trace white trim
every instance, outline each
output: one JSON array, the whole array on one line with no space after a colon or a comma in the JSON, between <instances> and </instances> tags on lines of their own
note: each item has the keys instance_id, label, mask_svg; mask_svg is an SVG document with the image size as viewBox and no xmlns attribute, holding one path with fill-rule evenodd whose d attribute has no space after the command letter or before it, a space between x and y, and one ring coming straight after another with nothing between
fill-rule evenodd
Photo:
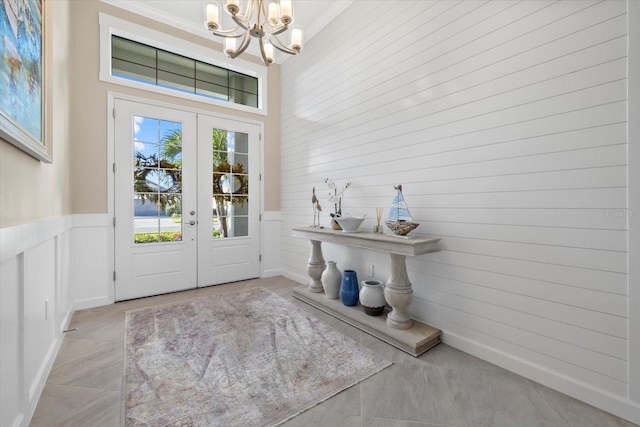
<instances>
[{"instance_id":1,"label":"white trim","mask_svg":"<svg viewBox=\"0 0 640 427\"><path fill-rule=\"evenodd\" d=\"M115 107L115 100L118 99L146 104L188 112L198 115L204 115L220 119L246 123L258 126L262 136L259 147L260 174L264 177L264 157L265 137L264 122L237 116L211 112L206 110L190 108L181 105L157 101L146 98L108 91L107 96L107 190L107 215L106 219L110 226L115 213L114 205L115 201L115 175L112 168L115 160L115 119L112 113ZM76 304L91 306L104 305L99 302L104 301L108 304L115 302L115 282L113 282L106 300L100 297L77 301ZM111 232L108 239L108 253L110 264L115 269L115 235ZM264 179L260 183L260 189L259 212L264 213ZM260 244L262 249L265 242L264 225L260 223ZM264 270L262 265L260 271L261 276L267 271L272 271L273 269ZM279 244L277 250L279 251Z\"/></svg>"},{"instance_id":2,"label":"white trim","mask_svg":"<svg viewBox=\"0 0 640 427\"><path fill-rule=\"evenodd\" d=\"M280 222L282 219L282 215L281 211L265 211L263 215L263 221L268 222L276 222L274 221Z\"/></svg>"},{"instance_id":3,"label":"white trim","mask_svg":"<svg viewBox=\"0 0 640 427\"><path fill-rule=\"evenodd\" d=\"M628 205L628 243L629 247L628 262L629 267L628 286L629 295L628 320L629 330L628 334L629 344L629 399L635 402L640 402L640 254L640 108L640 3L636 0L627 2L628 22L628 105ZM640 423L640 416L634 421Z\"/></svg>"},{"instance_id":4,"label":"white trim","mask_svg":"<svg viewBox=\"0 0 640 427\"><path fill-rule=\"evenodd\" d=\"M640 423L640 405L636 403L584 383L578 382L559 373L545 369L538 365L534 365L523 359L518 358L446 330L442 329L442 337L443 343L489 362L565 394L635 423Z\"/></svg>"},{"instance_id":5,"label":"white trim","mask_svg":"<svg viewBox=\"0 0 640 427\"><path fill-rule=\"evenodd\" d=\"M0 228L0 263L1 263L25 251L66 231L70 228L70 217L52 217L21 225Z\"/></svg>"},{"instance_id":6,"label":"white trim","mask_svg":"<svg viewBox=\"0 0 640 427\"><path fill-rule=\"evenodd\" d=\"M24 413L20 413L16 418L14 423L13 423L12 427L19 427L23 425L23 419L24 421L25 419L25 415ZM28 423L24 424L24 425L28 425Z\"/></svg>"},{"instance_id":7,"label":"white trim","mask_svg":"<svg viewBox=\"0 0 640 427\"><path fill-rule=\"evenodd\" d=\"M111 223L111 231L107 240L107 251L108 261L112 271L115 271L115 229L113 221L115 220L115 171L112 169L115 164L115 118L113 113L115 110L115 98L111 92L107 92L107 103L108 107L107 112L107 211L108 219ZM115 303L115 281L112 276L108 292L109 303Z\"/></svg>"},{"instance_id":8,"label":"white trim","mask_svg":"<svg viewBox=\"0 0 640 427\"><path fill-rule=\"evenodd\" d=\"M141 2L116 0L100 0L105 3L153 20L163 23L198 36L206 37L212 35L204 27L204 23L200 25L197 25L189 21L164 12L157 8L148 6Z\"/></svg>"},{"instance_id":9,"label":"white trim","mask_svg":"<svg viewBox=\"0 0 640 427\"><path fill-rule=\"evenodd\" d=\"M50 347L36 375L36 379L32 384L28 391L28 410L22 417L18 416L19 421L26 420L30 422L37 407L37 404L44 388L47 380L57 356L62 345L63 339L62 333L59 333ZM70 321L73 309L69 312L68 320Z\"/></svg>"},{"instance_id":10,"label":"white trim","mask_svg":"<svg viewBox=\"0 0 640 427\"><path fill-rule=\"evenodd\" d=\"M87 298L74 301L74 310L81 310L103 306L110 305L115 303L114 298L107 296L101 297Z\"/></svg>"},{"instance_id":11,"label":"white trim","mask_svg":"<svg viewBox=\"0 0 640 427\"><path fill-rule=\"evenodd\" d=\"M442 339L444 343L546 386L592 405L608 412L636 423L640 423L640 404L631 401L624 396L616 395L610 392L567 376L561 372L551 370L521 358L474 340L452 332L441 325L433 325L443 330ZM432 313L439 308L427 300L415 296L410 309L411 313ZM414 315L417 320L429 323L426 319L420 318Z\"/></svg>"},{"instance_id":12,"label":"white trim","mask_svg":"<svg viewBox=\"0 0 640 427\"><path fill-rule=\"evenodd\" d=\"M19 360L18 366L12 367L21 373L15 392L20 394L20 407L16 411L12 426L27 426L35 411L38 401L63 341L63 331L69 326L74 310L73 300L63 301L63 305L58 305L58 292L61 287L67 288L67 293L72 287L71 278L61 274L61 270L73 260L70 245L60 245L60 237L66 235L63 239L69 239L73 221L71 216L62 216L42 219L37 221L0 229L0 243L1 263L9 261L13 258L17 259L17 267L18 293L14 302L18 308L16 324L6 324L2 328L15 328L19 337L20 353L23 357ZM32 260L30 265L25 264L25 253L48 242L53 242L46 247L50 249L45 256L50 257L54 264L53 281L55 301L51 319L55 328L52 339L43 344L48 346L45 355L37 361L37 371L30 383L26 385L24 354L27 350L25 346L25 313L23 308L27 302L25 292L25 272L27 268L39 268L39 259Z\"/></svg>"},{"instance_id":13,"label":"white trim","mask_svg":"<svg viewBox=\"0 0 640 427\"><path fill-rule=\"evenodd\" d=\"M280 239L281 223L281 211L263 211L262 215L261 232L261 253L262 257L260 277L274 277L282 274L281 265L281 243ZM264 193L264 179L262 183L262 190Z\"/></svg>"},{"instance_id":14,"label":"white trim","mask_svg":"<svg viewBox=\"0 0 640 427\"><path fill-rule=\"evenodd\" d=\"M93 295L87 298L79 298L76 291L73 296L74 308L77 310L91 308L111 304L115 302L115 294L114 283L109 272L113 271L115 262L114 260L112 224L113 214L75 214L71 216L71 228L74 236L83 229L105 230L107 234L106 243L100 252L104 252L104 263L107 267L107 277L96 276L96 272L83 268L86 263L81 261L89 247L77 248L77 241L73 240L70 247L74 264L70 265L70 270L73 275L73 285L75 290L87 277L93 277L92 284L97 284L97 289L101 289L99 296ZM84 233L90 233L92 230L85 230Z\"/></svg>"},{"instance_id":15,"label":"white trim","mask_svg":"<svg viewBox=\"0 0 640 427\"><path fill-rule=\"evenodd\" d=\"M287 270L281 269L281 275L289 279L304 285L308 284L310 281L309 277L297 274Z\"/></svg>"},{"instance_id":16,"label":"white trim","mask_svg":"<svg viewBox=\"0 0 640 427\"><path fill-rule=\"evenodd\" d=\"M282 276L284 275L284 271L280 268L277 268L273 269L264 269L261 275L262 278Z\"/></svg>"},{"instance_id":17,"label":"white trim","mask_svg":"<svg viewBox=\"0 0 640 427\"><path fill-rule=\"evenodd\" d=\"M268 115L267 106L267 71L265 66L258 65L241 59L235 59L233 64L227 61L226 56L215 50L181 39L111 16L101 12L99 16L100 32L100 70L99 77L101 81L180 98L205 104L214 105L225 108L263 115ZM111 35L116 35L151 46L244 74L258 78L258 108L217 100L197 95L112 76L111 69Z\"/></svg>"}]
</instances>

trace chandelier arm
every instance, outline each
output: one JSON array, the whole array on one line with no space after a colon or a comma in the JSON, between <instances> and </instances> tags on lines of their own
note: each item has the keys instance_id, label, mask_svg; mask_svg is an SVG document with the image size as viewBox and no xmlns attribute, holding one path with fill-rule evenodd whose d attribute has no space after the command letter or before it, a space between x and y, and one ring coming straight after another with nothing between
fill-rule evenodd
<instances>
[{"instance_id":1,"label":"chandelier arm","mask_svg":"<svg viewBox=\"0 0 640 427\"><path fill-rule=\"evenodd\" d=\"M249 0L247 3L245 12L243 16L242 16L246 21L250 23L250 19L253 15L253 9L255 1L256 0Z\"/></svg>"},{"instance_id":2,"label":"chandelier arm","mask_svg":"<svg viewBox=\"0 0 640 427\"><path fill-rule=\"evenodd\" d=\"M290 48L282 43L279 39L279 38L274 36L270 36L269 39L274 47L279 50L285 53L293 55L294 55L300 52Z\"/></svg>"},{"instance_id":3,"label":"chandelier arm","mask_svg":"<svg viewBox=\"0 0 640 427\"><path fill-rule=\"evenodd\" d=\"M236 14L237 15L230 15L234 22L235 22L242 28L245 30L249 30L251 27L251 23L249 19L248 19L244 16Z\"/></svg>"},{"instance_id":4,"label":"chandelier arm","mask_svg":"<svg viewBox=\"0 0 640 427\"><path fill-rule=\"evenodd\" d=\"M217 30L211 31L214 36L216 36L226 38L239 38L243 37L246 32L246 31L240 34L236 34L236 32L239 28L240 27L235 27L237 28L226 30Z\"/></svg>"},{"instance_id":5,"label":"chandelier arm","mask_svg":"<svg viewBox=\"0 0 640 427\"><path fill-rule=\"evenodd\" d=\"M259 43L260 51L263 61L263 62L267 67L270 65L270 61L267 58L264 48L264 42L263 38L260 38Z\"/></svg>"},{"instance_id":6,"label":"chandelier arm","mask_svg":"<svg viewBox=\"0 0 640 427\"><path fill-rule=\"evenodd\" d=\"M260 23L261 21L261 13L264 17L264 20L268 22L268 15L266 9L266 4L267 3L262 0L253 0L250 2L252 5L257 2L256 7L256 23Z\"/></svg>"},{"instance_id":7,"label":"chandelier arm","mask_svg":"<svg viewBox=\"0 0 640 427\"><path fill-rule=\"evenodd\" d=\"M240 46L234 53L230 55L231 58L235 58L241 54L246 50L249 45L251 41L251 37L250 37L248 32L247 31L244 35L242 42Z\"/></svg>"},{"instance_id":8,"label":"chandelier arm","mask_svg":"<svg viewBox=\"0 0 640 427\"><path fill-rule=\"evenodd\" d=\"M290 27L286 24L283 24L277 27L273 27L270 25L268 25L269 30L270 28L269 34L274 36L282 33L288 29Z\"/></svg>"}]
</instances>

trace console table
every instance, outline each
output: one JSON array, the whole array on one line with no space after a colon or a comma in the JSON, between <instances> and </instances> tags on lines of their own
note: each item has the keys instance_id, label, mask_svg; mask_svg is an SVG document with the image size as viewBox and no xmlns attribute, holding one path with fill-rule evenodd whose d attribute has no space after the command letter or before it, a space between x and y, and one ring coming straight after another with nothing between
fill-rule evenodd
<instances>
[{"instance_id":1,"label":"console table","mask_svg":"<svg viewBox=\"0 0 640 427\"><path fill-rule=\"evenodd\" d=\"M440 342L441 331L420 322L414 321L409 317L407 310L413 298L413 292L406 268L406 256L416 256L437 250L436 245L440 238L406 238L364 232L346 233L326 228L302 227L293 229L293 236L310 239L311 251L307 266L307 273L312 280L308 285L294 288L293 296L318 308L415 356L420 355ZM392 309L386 314L386 323L383 316L378 317L366 315L361 306L347 307L338 300L329 299L324 296L320 278L326 266L321 247L322 242L337 244L385 252L391 256L391 273L385 284L385 299Z\"/></svg>"}]
</instances>

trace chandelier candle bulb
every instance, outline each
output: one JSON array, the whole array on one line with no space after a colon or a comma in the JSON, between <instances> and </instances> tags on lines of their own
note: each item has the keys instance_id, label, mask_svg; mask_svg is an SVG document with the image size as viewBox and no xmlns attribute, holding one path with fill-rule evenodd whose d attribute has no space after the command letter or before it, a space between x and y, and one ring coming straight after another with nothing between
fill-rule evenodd
<instances>
[{"instance_id":1,"label":"chandelier candle bulb","mask_svg":"<svg viewBox=\"0 0 640 427\"><path fill-rule=\"evenodd\" d=\"M274 49L273 45L269 42L265 41L263 45L264 53L266 58L269 63L273 63L274 59Z\"/></svg>"},{"instance_id":2,"label":"chandelier candle bulb","mask_svg":"<svg viewBox=\"0 0 640 427\"><path fill-rule=\"evenodd\" d=\"M293 14L292 11L292 1L290 0L280 0L280 2L281 22L286 25L291 23Z\"/></svg>"},{"instance_id":3,"label":"chandelier candle bulb","mask_svg":"<svg viewBox=\"0 0 640 427\"><path fill-rule=\"evenodd\" d=\"M275 2L270 2L268 8L268 18L272 25L277 25L278 19L278 4Z\"/></svg>"},{"instance_id":4,"label":"chandelier candle bulb","mask_svg":"<svg viewBox=\"0 0 640 427\"><path fill-rule=\"evenodd\" d=\"M219 9L217 3L207 3L206 6L207 28L210 30L214 30L218 29L219 25Z\"/></svg>"},{"instance_id":5,"label":"chandelier candle bulb","mask_svg":"<svg viewBox=\"0 0 640 427\"><path fill-rule=\"evenodd\" d=\"M240 8L240 4L239 0L225 0L225 6L228 11L233 15L239 13Z\"/></svg>"},{"instance_id":6,"label":"chandelier candle bulb","mask_svg":"<svg viewBox=\"0 0 640 427\"><path fill-rule=\"evenodd\" d=\"M294 26L291 33L291 48L299 52L302 48L302 44L303 34L302 28L298 26Z\"/></svg>"},{"instance_id":7,"label":"chandelier candle bulb","mask_svg":"<svg viewBox=\"0 0 640 427\"><path fill-rule=\"evenodd\" d=\"M227 55L231 55L235 52L236 48L236 39L234 38L225 38L225 52Z\"/></svg>"}]
</instances>

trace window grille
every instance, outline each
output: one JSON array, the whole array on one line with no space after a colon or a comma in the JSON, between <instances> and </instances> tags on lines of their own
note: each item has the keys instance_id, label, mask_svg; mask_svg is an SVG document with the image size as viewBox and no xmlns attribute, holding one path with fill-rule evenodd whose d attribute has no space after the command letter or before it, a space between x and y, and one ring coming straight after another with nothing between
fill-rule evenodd
<instances>
[{"instance_id":1,"label":"window grille","mask_svg":"<svg viewBox=\"0 0 640 427\"><path fill-rule=\"evenodd\" d=\"M111 53L111 76L123 78L210 98L257 108L258 104L258 78L250 76L140 43L112 34Z\"/></svg>"}]
</instances>

